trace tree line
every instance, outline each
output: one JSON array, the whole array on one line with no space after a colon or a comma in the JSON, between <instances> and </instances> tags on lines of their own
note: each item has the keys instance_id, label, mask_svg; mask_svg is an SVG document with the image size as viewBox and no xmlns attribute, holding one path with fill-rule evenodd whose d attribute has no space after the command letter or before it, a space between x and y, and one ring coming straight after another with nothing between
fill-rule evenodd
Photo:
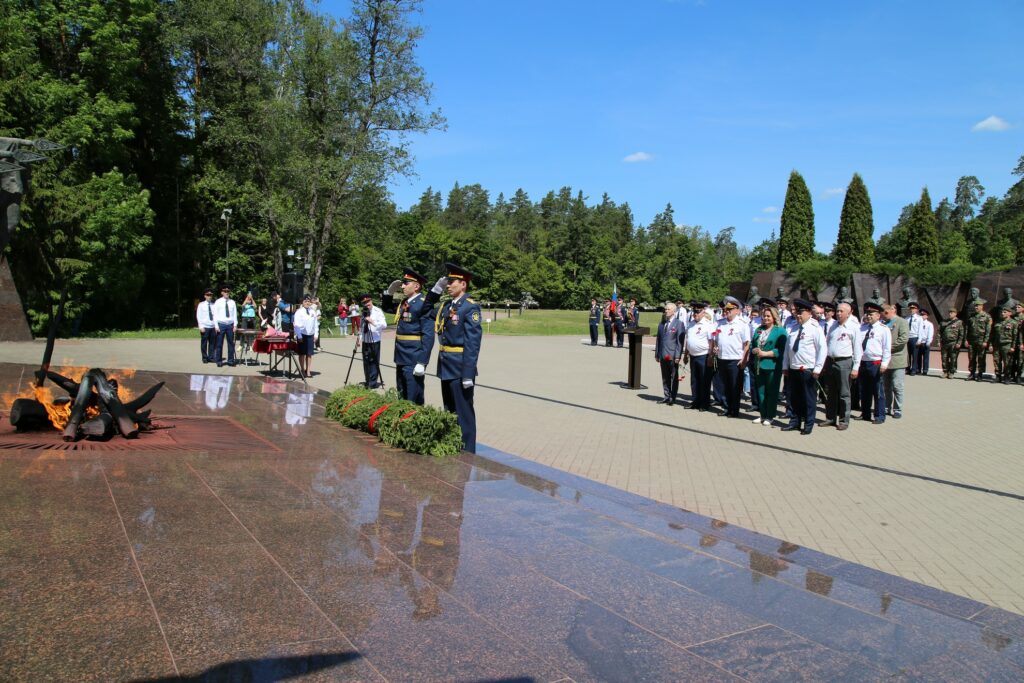
<instances>
[{"instance_id":1,"label":"tree line","mask_svg":"<svg viewBox=\"0 0 1024 683\"><path fill-rule=\"evenodd\" d=\"M429 187L414 206L400 211L386 192L389 181L413 171L410 137L444 129L444 119L431 103L431 86L417 59L419 0L354 0L347 17L336 21L302 0L10 0L0 15L0 135L48 138L68 145L64 153L35 167L20 226L7 255L34 329L43 329L63 288L70 292L69 324L82 330L191 325L192 305L204 288L227 278L237 291L254 285L262 294L283 287L290 271L305 274L305 288L326 301L380 288L408 264L433 275L451 258L478 274L477 297L499 302L529 291L544 307L583 307L590 297L619 292L651 303L678 298L720 298L731 282L761 270L788 269L807 281L837 279L854 270L908 272L938 280L1024 262L1024 184L1019 180L1002 199L989 197L973 175L961 179L952 196L933 208L927 192L905 209L894 229L876 240L868 190L856 174L848 187L833 254L815 252L813 205L804 180L795 171L790 178L778 233L749 248L737 244L732 226L716 231L676 224L671 204L645 224L637 221L627 203L565 187L532 199L521 188L507 197L476 184L456 184L445 192ZM1024 162L1012 172L1024 176Z\"/></svg>"}]
</instances>

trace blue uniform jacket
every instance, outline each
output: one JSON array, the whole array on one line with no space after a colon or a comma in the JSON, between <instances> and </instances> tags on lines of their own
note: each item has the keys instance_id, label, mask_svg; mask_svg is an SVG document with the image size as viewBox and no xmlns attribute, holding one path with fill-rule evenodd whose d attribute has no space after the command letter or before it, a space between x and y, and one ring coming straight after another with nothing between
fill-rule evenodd
<instances>
[{"instance_id":1,"label":"blue uniform jacket","mask_svg":"<svg viewBox=\"0 0 1024 683\"><path fill-rule=\"evenodd\" d=\"M437 316L435 326L439 346L438 375L441 380L475 380L477 373L477 365L482 337L482 323L480 306L470 298L465 296L457 302L448 301L441 308Z\"/></svg>"},{"instance_id":2,"label":"blue uniform jacket","mask_svg":"<svg viewBox=\"0 0 1024 683\"><path fill-rule=\"evenodd\" d=\"M440 295L429 292L425 295L417 294L399 304L394 359L396 365L410 366L418 364L428 365L435 338L434 306Z\"/></svg>"}]
</instances>

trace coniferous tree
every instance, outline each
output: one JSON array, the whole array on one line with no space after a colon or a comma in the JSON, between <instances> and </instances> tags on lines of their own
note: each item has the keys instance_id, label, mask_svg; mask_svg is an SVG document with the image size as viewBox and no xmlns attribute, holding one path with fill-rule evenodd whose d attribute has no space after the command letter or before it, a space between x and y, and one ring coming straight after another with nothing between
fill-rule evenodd
<instances>
[{"instance_id":1,"label":"coniferous tree","mask_svg":"<svg viewBox=\"0 0 1024 683\"><path fill-rule=\"evenodd\" d=\"M863 269L874 262L873 219L872 207L867 189L860 175L855 173L847 189L841 214L837 240L833 253L834 260L838 263L849 264L858 269Z\"/></svg>"},{"instance_id":2,"label":"coniferous tree","mask_svg":"<svg viewBox=\"0 0 1024 683\"><path fill-rule=\"evenodd\" d=\"M906 264L917 267L937 264L939 260L939 244L935 218L927 188L924 188L919 201L912 211L907 227Z\"/></svg>"},{"instance_id":3,"label":"coniferous tree","mask_svg":"<svg viewBox=\"0 0 1024 683\"><path fill-rule=\"evenodd\" d=\"M813 258L815 242L814 233L814 217L811 196L803 177L794 169L790 176L785 200L781 216L778 261L778 269L786 269L802 261Z\"/></svg>"}]
</instances>

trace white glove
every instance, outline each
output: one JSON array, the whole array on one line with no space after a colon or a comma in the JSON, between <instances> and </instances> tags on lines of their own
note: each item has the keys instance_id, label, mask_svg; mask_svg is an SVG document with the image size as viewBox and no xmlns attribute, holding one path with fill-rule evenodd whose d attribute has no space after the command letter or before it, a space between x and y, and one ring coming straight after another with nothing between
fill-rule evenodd
<instances>
[{"instance_id":1,"label":"white glove","mask_svg":"<svg viewBox=\"0 0 1024 683\"><path fill-rule=\"evenodd\" d=\"M474 386L474 381L471 379L464 379L463 381L462 379L462 384L463 388L470 388Z\"/></svg>"},{"instance_id":2,"label":"white glove","mask_svg":"<svg viewBox=\"0 0 1024 683\"><path fill-rule=\"evenodd\" d=\"M385 293L389 295L394 296L401 288L402 284L402 280L393 280L390 284Z\"/></svg>"},{"instance_id":3,"label":"white glove","mask_svg":"<svg viewBox=\"0 0 1024 683\"><path fill-rule=\"evenodd\" d=\"M444 290L448 283L448 277L440 277L436 282L431 291L436 294L441 294Z\"/></svg>"},{"instance_id":4,"label":"white glove","mask_svg":"<svg viewBox=\"0 0 1024 683\"><path fill-rule=\"evenodd\" d=\"M417 363L414 367L413 374L417 377L425 375L425 366L421 363Z\"/></svg>"}]
</instances>

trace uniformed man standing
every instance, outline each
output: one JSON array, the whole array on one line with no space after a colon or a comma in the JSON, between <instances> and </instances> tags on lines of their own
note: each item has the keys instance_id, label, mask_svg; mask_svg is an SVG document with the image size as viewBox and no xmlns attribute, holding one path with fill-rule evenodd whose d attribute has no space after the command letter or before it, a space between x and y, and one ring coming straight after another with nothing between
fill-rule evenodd
<instances>
[{"instance_id":1,"label":"uniformed man standing","mask_svg":"<svg viewBox=\"0 0 1024 683\"><path fill-rule=\"evenodd\" d=\"M968 380L982 381L986 368L986 356L991 335L992 323L991 317L984 310L985 300L979 298L972 302L974 312L968 320L966 325L967 329L966 336L969 349L969 375Z\"/></svg>"},{"instance_id":2,"label":"uniformed man standing","mask_svg":"<svg viewBox=\"0 0 1024 683\"><path fill-rule=\"evenodd\" d=\"M214 314L216 330L216 342L215 359L218 367L224 366L223 351L224 342L227 342L227 362L229 366L235 366L235 352L234 335L237 329L238 323L237 307L235 302L231 297L231 287L225 284L220 287L221 297L214 305Z\"/></svg>"},{"instance_id":3,"label":"uniformed man standing","mask_svg":"<svg viewBox=\"0 0 1024 683\"><path fill-rule=\"evenodd\" d=\"M1005 305L1000 309L1002 318L992 329L992 340L993 354L996 373L996 381L1005 384L1009 384L1011 371L1011 359L1013 351L1018 345L1018 323L1012 318L1013 310Z\"/></svg>"},{"instance_id":4,"label":"uniformed man standing","mask_svg":"<svg viewBox=\"0 0 1024 683\"><path fill-rule=\"evenodd\" d=\"M798 323L795 335L787 340L783 363L783 373L789 376L792 417L782 431L792 431L800 429L802 435L811 435L815 423L817 383L827 357L827 344L821 325L812 318L813 303L802 299L796 299L792 303Z\"/></svg>"},{"instance_id":5,"label":"uniformed man standing","mask_svg":"<svg viewBox=\"0 0 1024 683\"><path fill-rule=\"evenodd\" d=\"M705 313L706 302L692 301L693 314L687 324L685 342L684 362L690 365L690 383L692 399L689 409L704 411L711 408L710 385L714 368L710 349L712 334L716 327L709 314Z\"/></svg>"},{"instance_id":6,"label":"uniformed man standing","mask_svg":"<svg viewBox=\"0 0 1024 683\"><path fill-rule=\"evenodd\" d=\"M1013 381L1018 384L1024 371L1024 302L1018 301L1015 306L1016 312L1014 319L1018 324L1018 347L1015 351L1014 356L1014 368Z\"/></svg>"},{"instance_id":7,"label":"uniformed man standing","mask_svg":"<svg viewBox=\"0 0 1024 683\"><path fill-rule=\"evenodd\" d=\"M632 329L637 327L639 323L639 310L636 298L631 298L625 312L625 325L626 329Z\"/></svg>"},{"instance_id":8,"label":"uniformed man standing","mask_svg":"<svg viewBox=\"0 0 1024 683\"><path fill-rule=\"evenodd\" d=\"M612 305L610 301L606 299L602 308L602 317L605 340L605 344L608 348L612 346L612 337L613 325L611 305Z\"/></svg>"},{"instance_id":9,"label":"uniformed man standing","mask_svg":"<svg viewBox=\"0 0 1024 683\"><path fill-rule=\"evenodd\" d=\"M204 300L198 304L196 314L197 323L201 336L201 351L203 364L215 361L214 346L216 335L216 327L213 306L214 293L212 287L204 290Z\"/></svg>"},{"instance_id":10,"label":"uniformed man standing","mask_svg":"<svg viewBox=\"0 0 1024 683\"><path fill-rule=\"evenodd\" d=\"M596 298L592 298L590 303L589 318L589 329L592 346L596 346L598 342L598 328L601 316L601 308L598 303Z\"/></svg>"},{"instance_id":11,"label":"uniformed man standing","mask_svg":"<svg viewBox=\"0 0 1024 683\"><path fill-rule=\"evenodd\" d=\"M738 299L727 295L723 302L725 318L719 325L714 335L713 346L717 361L717 373L721 375L725 410L723 414L729 417L739 417L740 398L742 387L742 373L744 372L751 338L751 331L748 323L740 319L739 315L742 305Z\"/></svg>"},{"instance_id":12,"label":"uniformed man standing","mask_svg":"<svg viewBox=\"0 0 1024 683\"><path fill-rule=\"evenodd\" d=\"M852 307L847 303L840 303L837 308L838 320L833 322L826 334L828 353L828 360L826 374L826 397L825 408L827 424L836 426L838 430L848 429L852 409L851 398L850 378L855 366L854 361L859 327L851 317Z\"/></svg>"},{"instance_id":13,"label":"uniformed man standing","mask_svg":"<svg viewBox=\"0 0 1024 683\"><path fill-rule=\"evenodd\" d=\"M625 306L621 303L613 303L611 314L612 318L613 327L616 339L616 345L619 349L623 347L624 331Z\"/></svg>"},{"instance_id":14,"label":"uniformed man standing","mask_svg":"<svg viewBox=\"0 0 1024 683\"><path fill-rule=\"evenodd\" d=\"M395 313L396 335L394 358L396 369L396 386L401 397L420 405L424 405L424 387L425 371L434 343L435 334L434 327L435 320L434 305L440 297L441 288L436 286L437 292L432 291L424 295L422 290L426 283L426 278L410 268L406 268L399 284L405 297Z\"/></svg>"},{"instance_id":15,"label":"uniformed man standing","mask_svg":"<svg viewBox=\"0 0 1024 683\"><path fill-rule=\"evenodd\" d=\"M448 275L437 284L444 283L452 299L444 304L438 314L435 327L439 343L438 374L442 384L442 397L446 410L456 413L462 434L465 451L476 453L476 425L473 401L478 359L482 340L481 311L479 305L467 296L467 290L473 274L456 264L448 263L446 267Z\"/></svg>"},{"instance_id":16,"label":"uniformed man standing","mask_svg":"<svg viewBox=\"0 0 1024 683\"><path fill-rule=\"evenodd\" d=\"M951 306L948 312L948 318L940 324L940 348L942 360L943 377L949 379L953 377L957 370L957 361L959 349L963 346L966 336L966 329L962 321L958 317L958 312L956 308Z\"/></svg>"},{"instance_id":17,"label":"uniformed man standing","mask_svg":"<svg viewBox=\"0 0 1024 683\"><path fill-rule=\"evenodd\" d=\"M892 335L890 329L880 321L882 306L870 300L864 304L863 322L858 333L857 343L860 351L855 350L855 367L851 377L857 377L860 390L860 405L862 420L869 420L876 424L882 424L885 420L885 394L882 379L890 363L892 351Z\"/></svg>"}]
</instances>

